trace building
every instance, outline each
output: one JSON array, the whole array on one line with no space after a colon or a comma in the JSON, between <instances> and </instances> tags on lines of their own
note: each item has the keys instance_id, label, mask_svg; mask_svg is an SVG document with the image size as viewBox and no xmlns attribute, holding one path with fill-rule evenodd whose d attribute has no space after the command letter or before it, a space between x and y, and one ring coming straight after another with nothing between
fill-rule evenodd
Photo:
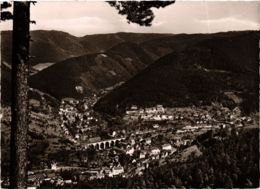
<instances>
[{"instance_id":1,"label":"building","mask_svg":"<svg viewBox=\"0 0 260 189\"><path fill-rule=\"evenodd\" d=\"M156 129L159 128L159 124L154 124L153 127L154 128Z\"/></svg>"},{"instance_id":2,"label":"building","mask_svg":"<svg viewBox=\"0 0 260 189\"><path fill-rule=\"evenodd\" d=\"M141 115L141 119L142 119L146 120L151 118L153 116L149 114L144 114L146 115Z\"/></svg>"},{"instance_id":3,"label":"building","mask_svg":"<svg viewBox=\"0 0 260 189\"><path fill-rule=\"evenodd\" d=\"M173 150L172 149L172 146L169 144L166 144L162 145L162 150L169 151Z\"/></svg>"},{"instance_id":4,"label":"building","mask_svg":"<svg viewBox=\"0 0 260 189\"><path fill-rule=\"evenodd\" d=\"M135 139L134 139L129 140L131 141L131 145L135 145L136 141L135 143Z\"/></svg>"},{"instance_id":5,"label":"building","mask_svg":"<svg viewBox=\"0 0 260 189\"><path fill-rule=\"evenodd\" d=\"M57 163L55 162L51 164L51 169L53 170L57 170Z\"/></svg>"},{"instance_id":6,"label":"building","mask_svg":"<svg viewBox=\"0 0 260 189\"><path fill-rule=\"evenodd\" d=\"M164 158L168 156L169 155L169 151L163 151L161 155L162 158Z\"/></svg>"},{"instance_id":7,"label":"building","mask_svg":"<svg viewBox=\"0 0 260 189\"><path fill-rule=\"evenodd\" d=\"M159 115L157 115L152 118L156 121L161 121L162 119L163 118Z\"/></svg>"},{"instance_id":8,"label":"building","mask_svg":"<svg viewBox=\"0 0 260 189\"><path fill-rule=\"evenodd\" d=\"M133 110L138 110L138 107L136 105L132 105L130 109Z\"/></svg>"},{"instance_id":9,"label":"building","mask_svg":"<svg viewBox=\"0 0 260 189\"><path fill-rule=\"evenodd\" d=\"M164 113L165 111L164 107L162 105L158 105L156 106L157 112Z\"/></svg>"},{"instance_id":10,"label":"building","mask_svg":"<svg viewBox=\"0 0 260 189\"><path fill-rule=\"evenodd\" d=\"M152 113L156 113L156 108L152 107L153 108L145 108L145 112L149 114Z\"/></svg>"},{"instance_id":11,"label":"building","mask_svg":"<svg viewBox=\"0 0 260 189\"><path fill-rule=\"evenodd\" d=\"M146 144L150 145L151 143L151 138L146 138L145 140Z\"/></svg>"},{"instance_id":12,"label":"building","mask_svg":"<svg viewBox=\"0 0 260 189\"><path fill-rule=\"evenodd\" d=\"M144 159L146 156L147 152L145 151L141 151L139 155L140 160L141 159Z\"/></svg>"},{"instance_id":13,"label":"building","mask_svg":"<svg viewBox=\"0 0 260 189\"><path fill-rule=\"evenodd\" d=\"M64 180L64 183L67 184L72 184L72 180L68 179L70 180Z\"/></svg>"},{"instance_id":14,"label":"building","mask_svg":"<svg viewBox=\"0 0 260 189\"><path fill-rule=\"evenodd\" d=\"M80 138L79 134L75 134L75 138L78 139Z\"/></svg>"},{"instance_id":15,"label":"building","mask_svg":"<svg viewBox=\"0 0 260 189\"><path fill-rule=\"evenodd\" d=\"M129 147L126 151L126 155L127 154L131 156L133 155L134 151L135 151L133 147L130 148Z\"/></svg>"},{"instance_id":16,"label":"building","mask_svg":"<svg viewBox=\"0 0 260 189\"><path fill-rule=\"evenodd\" d=\"M121 166L115 166L117 167L113 167L111 170L109 174L109 177L111 177L122 174L123 172L124 174L124 168Z\"/></svg>"},{"instance_id":17,"label":"building","mask_svg":"<svg viewBox=\"0 0 260 189\"><path fill-rule=\"evenodd\" d=\"M154 147L155 148L152 148L150 153L152 154L150 155L156 155L160 154L160 149L156 147Z\"/></svg>"},{"instance_id":18,"label":"building","mask_svg":"<svg viewBox=\"0 0 260 189\"><path fill-rule=\"evenodd\" d=\"M168 116L166 115L161 115L162 120L167 120L168 118Z\"/></svg>"}]
</instances>

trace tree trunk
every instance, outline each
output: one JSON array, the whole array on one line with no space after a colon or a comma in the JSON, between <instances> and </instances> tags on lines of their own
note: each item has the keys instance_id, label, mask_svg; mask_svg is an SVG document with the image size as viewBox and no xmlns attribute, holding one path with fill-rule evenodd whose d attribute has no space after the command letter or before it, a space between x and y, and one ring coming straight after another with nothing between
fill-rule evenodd
<instances>
[{"instance_id":1,"label":"tree trunk","mask_svg":"<svg viewBox=\"0 0 260 189\"><path fill-rule=\"evenodd\" d=\"M30 37L29 33L30 15L30 2L19 2L15 1L13 7L13 33L12 66L12 105L11 109L12 113L11 132L11 142L10 183L10 189L21 189L26 188L27 178L27 141L28 119L28 86L29 66L28 62L29 58L29 43Z\"/></svg>"}]
</instances>

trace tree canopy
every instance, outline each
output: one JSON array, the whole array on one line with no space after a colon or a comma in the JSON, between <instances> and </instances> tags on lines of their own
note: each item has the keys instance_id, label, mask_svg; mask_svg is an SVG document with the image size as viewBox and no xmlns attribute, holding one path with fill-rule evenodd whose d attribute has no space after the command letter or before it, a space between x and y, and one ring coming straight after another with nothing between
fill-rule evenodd
<instances>
[{"instance_id":1,"label":"tree canopy","mask_svg":"<svg viewBox=\"0 0 260 189\"><path fill-rule=\"evenodd\" d=\"M10 11L3 10L8 8L11 7L11 3L7 2L3 2L1 5L1 12L0 10L1 14L1 17L0 15L1 19L0 20L3 21L7 20L12 19L12 15Z\"/></svg>"},{"instance_id":2,"label":"tree canopy","mask_svg":"<svg viewBox=\"0 0 260 189\"><path fill-rule=\"evenodd\" d=\"M116 8L117 9L119 14L124 15L126 15L126 18L129 24L131 22L138 24L142 26L149 26L153 25L151 24L154 18L154 14L152 10L152 8L162 8L174 3L176 1L161 1L157 0L159 1L110 1L108 2L111 6Z\"/></svg>"}]
</instances>

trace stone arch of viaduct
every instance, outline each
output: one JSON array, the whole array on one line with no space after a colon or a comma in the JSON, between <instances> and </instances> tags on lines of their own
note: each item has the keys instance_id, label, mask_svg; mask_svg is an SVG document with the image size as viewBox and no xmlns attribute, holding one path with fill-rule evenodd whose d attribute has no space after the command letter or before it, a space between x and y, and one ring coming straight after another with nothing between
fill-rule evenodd
<instances>
[{"instance_id":1,"label":"stone arch of viaduct","mask_svg":"<svg viewBox=\"0 0 260 189\"><path fill-rule=\"evenodd\" d=\"M85 147L86 148L93 148L97 150L102 150L113 147L114 146L118 145L120 141L124 140L126 138L114 138L116 139L112 139L96 142L87 144Z\"/></svg>"}]
</instances>

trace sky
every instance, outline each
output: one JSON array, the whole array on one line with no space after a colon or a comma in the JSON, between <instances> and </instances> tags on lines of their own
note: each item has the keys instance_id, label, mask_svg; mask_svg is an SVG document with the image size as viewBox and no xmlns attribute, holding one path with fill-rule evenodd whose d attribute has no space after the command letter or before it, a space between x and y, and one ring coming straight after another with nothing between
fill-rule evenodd
<instances>
[{"instance_id":1,"label":"sky","mask_svg":"<svg viewBox=\"0 0 260 189\"><path fill-rule=\"evenodd\" d=\"M110 6L108 3L100 1L95 1L49 2L45 2L41 1L36 3L36 5L31 7L31 20L36 20L36 25L31 23L31 30L58 30L66 32L79 37L84 35L104 33L127 32L158 33L212 33L225 31L246 30L260 30L260 2L254 1L180 1L176 1L175 3L164 8L154 9L155 19L154 19L151 27L138 26L137 24L128 24L124 16L118 14L116 9ZM12 22L10 21L0 23L1 30L12 30Z\"/></svg>"}]
</instances>

